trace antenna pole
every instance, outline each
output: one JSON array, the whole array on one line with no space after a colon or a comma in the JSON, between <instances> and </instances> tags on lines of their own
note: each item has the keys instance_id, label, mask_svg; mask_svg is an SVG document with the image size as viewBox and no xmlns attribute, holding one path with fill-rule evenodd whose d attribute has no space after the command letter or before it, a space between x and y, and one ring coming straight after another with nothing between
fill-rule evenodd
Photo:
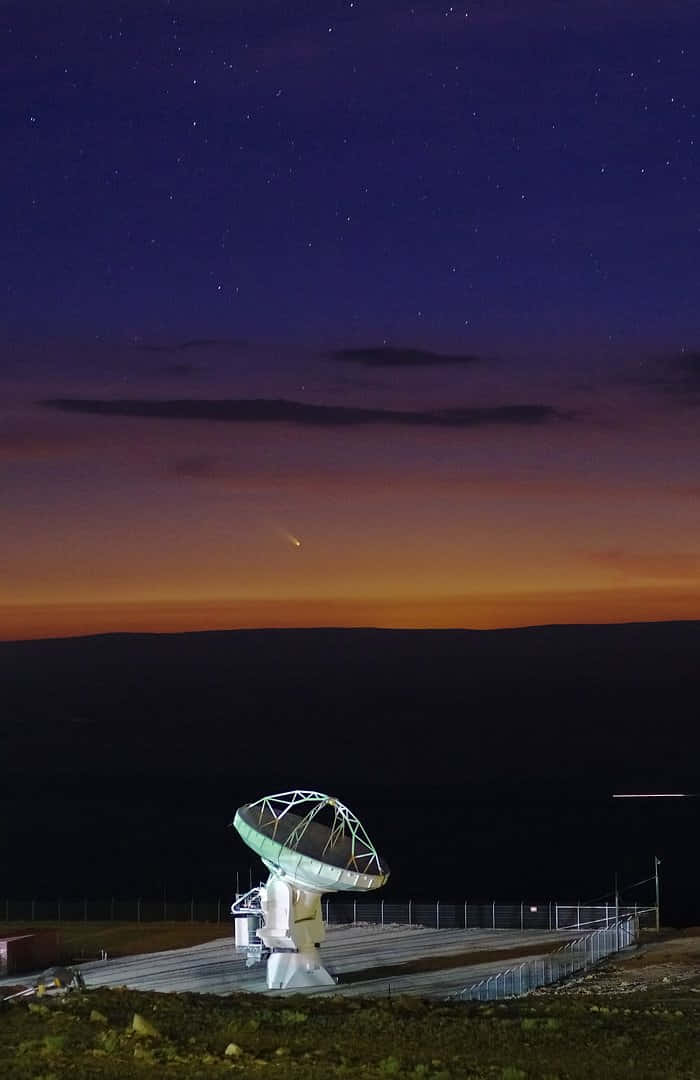
<instances>
[{"instance_id":1,"label":"antenna pole","mask_svg":"<svg viewBox=\"0 0 700 1080\"><path fill-rule=\"evenodd\" d=\"M656 910L656 932L659 933L660 929L660 874L659 869L661 861L655 854L654 859L655 898Z\"/></svg>"}]
</instances>

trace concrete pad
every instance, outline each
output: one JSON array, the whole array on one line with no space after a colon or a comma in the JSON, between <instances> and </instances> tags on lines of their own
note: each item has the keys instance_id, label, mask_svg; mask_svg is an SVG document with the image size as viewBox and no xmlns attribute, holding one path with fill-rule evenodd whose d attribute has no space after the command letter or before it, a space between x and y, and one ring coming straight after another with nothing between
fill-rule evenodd
<instances>
[{"instance_id":1,"label":"concrete pad","mask_svg":"<svg viewBox=\"0 0 700 1080\"><path fill-rule=\"evenodd\" d=\"M325 966L341 980L337 986L316 988L303 992L340 994L344 996L403 994L443 998L490 974L519 963L518 957L532 959L534 955L543 955L572 938L570 932L431 929L404 926L330 927L322 950ZM223 995L234 992L267 993L264 964L245 969L245 954L235 952L233 937L187 948L86 963L79 966L88 987L127 987L133 989L167 992L197 992ZM508 952L507 958L488 954Z\"/></svg>"}]
</instances>

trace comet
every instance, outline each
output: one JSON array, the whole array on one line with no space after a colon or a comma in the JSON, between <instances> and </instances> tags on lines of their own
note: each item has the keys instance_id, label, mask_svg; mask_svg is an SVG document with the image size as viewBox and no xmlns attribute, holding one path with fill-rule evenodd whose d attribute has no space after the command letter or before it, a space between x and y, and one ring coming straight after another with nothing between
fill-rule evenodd
<instances>
[{"instance_id":1,"label":"comet","mask_svg":"<svg viewBox=\"0 0 700 1080\"><path fill-rule=\"evenodd\" d=\"M289 532L285 532L285 536L286 538L294 548L301 548L302 545L300 539L291 533Z\"/></svg>"}]
</instances>

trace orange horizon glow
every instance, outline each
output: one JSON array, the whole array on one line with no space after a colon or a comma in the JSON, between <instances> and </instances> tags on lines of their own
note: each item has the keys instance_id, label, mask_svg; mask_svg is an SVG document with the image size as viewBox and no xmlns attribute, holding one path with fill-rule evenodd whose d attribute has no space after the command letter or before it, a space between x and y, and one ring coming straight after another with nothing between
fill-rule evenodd
<instances>
[{"instance_id":1,"label":"orange horizon glow","mask_svg":"<svg viewBox=\"0 0 700 1080\"><path fill-rule=\"evenodd\" d=\"M490 630L551 625L592 624L696 620L700 609L700 590L628 589L605 589L582 592L490 594L446 598L382 598L262 599L154 603L133 601L98 603L0 606L0 641L83 636L110 633L181 633L213 630L347 628Z\"/></svg>"},{"instance_id":2,"label":"orange horizon glow","mask_svg":"<svg viewBox=\"0 0 700 1080\"><path fill-rule=\"evenodd\" d=\"M585 383L591 358L584 356L581 376L558 359L480 365L471 370L383 371L380 379L338 381L327 360L312 352L281 361L275 349L232 354L227 346L187 352L193 374L187 401L302 399L346 409L348 422L220 422L214 417L176 418L102 414L90 405L122 398L167 401L175 392L160 355L103 346L77 351L49 347L9 351L16 377L0 376L0 640L117 632L183 632L196 630L277 627L498 628L558 624L641 622L700 619L700 502L697 415L678 395L639 385L636 357L625 366L617 353L598 365L597 385ZM429 409L463 405L466 413L516 403L539 402L555 411L534 423L497 422L447 428L431 421ZM355 418L367 407L419 413L421 424L366 423ZM53 406L64 397L78 403L77 412Z\"/></svg>"}]
</instances>

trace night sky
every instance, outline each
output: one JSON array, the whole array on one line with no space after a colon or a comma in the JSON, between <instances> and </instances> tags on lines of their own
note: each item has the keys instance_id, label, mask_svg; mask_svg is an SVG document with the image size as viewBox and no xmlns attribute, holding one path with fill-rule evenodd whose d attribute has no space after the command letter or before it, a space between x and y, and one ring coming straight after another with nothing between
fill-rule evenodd
<instances>
[{"instance_id":1,"label":"night sky","mask_svg":"<svg viewBox=\"0 0 700 1080\"><path fill-rule=\"evenodd\" d=\"M698 327L700 271L700 11L690 0L518 0L460 4L374 0L112 2L9 0L0 19L2 91L0 410L0 637L15 638L115 630L332 625L485 627L700 617L700 333Z\"/></svg>"}]
</instances>

